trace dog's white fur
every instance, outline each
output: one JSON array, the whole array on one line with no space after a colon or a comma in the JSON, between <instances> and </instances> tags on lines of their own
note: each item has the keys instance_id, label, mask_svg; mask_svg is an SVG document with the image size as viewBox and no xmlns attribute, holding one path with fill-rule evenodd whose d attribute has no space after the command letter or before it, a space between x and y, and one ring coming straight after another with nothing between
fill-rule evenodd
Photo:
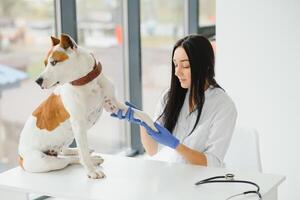
<instances>
[{"instance_id":1,"label":"dog's white fur","mask_svg":"<svg viewBox=\"0 0 300 200\"><path fill-rule=\"evenodd\" d=\"M95 60L91 53L77 45L70 36L63 34L60 41L67 37L72 43L71 47L64 48L59 44L53 45L52 50L62 52L68 56L68 59L58 63L54 66L50 65L53 58L49 57L45 70L41 73L40 78L43 78L42 88L50 88L56 86L53 94L59 95L64 107L71 117L61 123L53 130L41 129L37 126L37 116L31 115L25 124L20 137L19 148L20 161L24 170L31 172L45 172L64 168L70 164L81 163L84 167L89 178L104 178L104 173L96 168L96 165L101 164L104 160L99 156L91 156L88 147L87 136L86 136L88 129L94 125L101 115L103 107L109 112L116 112L119 108L127 112L127 106L117 101L115 97L115 90L113 84L105 76L103 72L92 81L82 86L75 86L69 83L84 76L92 70L95 63ZM155 129L153 122L148 115L140 111L136 110L135 117L144 121ZM78 150L69 148L68 147L75 137ZM58 155L52 156L44 152L51 152Z\"/></svg>"}]
</instances>

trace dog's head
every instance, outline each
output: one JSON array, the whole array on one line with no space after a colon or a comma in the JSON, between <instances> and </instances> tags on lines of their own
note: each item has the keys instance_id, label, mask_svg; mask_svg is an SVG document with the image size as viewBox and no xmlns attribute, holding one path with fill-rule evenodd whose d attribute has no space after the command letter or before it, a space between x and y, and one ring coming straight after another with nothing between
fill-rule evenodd
<instances>
[{"instance_id":1,"label":"dog's head","mask_svg":"<svg viewBox=\"0 0 300 200\"><path fill-rule=\"evenodd\" d=\"M60 39L51 36L52 46L49 51L44 61L45 68L38 78L37 77L36 83L40 85L42 89L47 89L57 85L61 85L65 83L68 83L82 77L90 70L89 66L92 65L91 62L90 55L80 50L75 42L69 35L65 34L61 34Z\"/></svg>"}]
</instances>

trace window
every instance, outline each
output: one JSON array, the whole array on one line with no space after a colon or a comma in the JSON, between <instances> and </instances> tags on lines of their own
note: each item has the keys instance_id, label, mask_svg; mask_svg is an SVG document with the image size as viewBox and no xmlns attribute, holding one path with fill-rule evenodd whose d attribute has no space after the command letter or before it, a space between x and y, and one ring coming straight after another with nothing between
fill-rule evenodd
<instances>
[{"instance_id":1,"label":"window","mask_svg":"<svg viewBox=\"0 0 300 200\"><path fill-rule=\"evenodd\" d=\"M77 0L77 10L78 44L90 50L94 54L95 58L101 62L103 67L103 71L108 78L112 81L116 89L117 100L124 101L124 70L122 44L122 1L120 0L105 1L93 0L86 1L82 0ZM115 153L126 147L126 137L124 133L124 121L117 120L112 118L109 113L103 111L99 121L89 131L88 137L90 147L99 152L108 153Z\"/></svg>"},{"instance_id":2,"label":"window","mask_svg":"<svg viewBox=\"0 0 300 200\"><path fill-rule=\"evenodd\" d=\"M146 113L150 114L150 116L154 114L154 109L163 91L169 87L171 74L171 61L172 47L177 40L183 36L183 31L184 1L178 0L141 0L141 27L142 49L142 74L143 80L142 84L143 94L143 108Z\"/></svg>"},{"instance_id":3,"label":"window","mask_svg":"<svg viewBox=\"0 0 300 200\"><path fill-rule=\"evenodd\" d=\"M214 0L199 0L199 25L200 27L204 26L215 25L216 15L216 1Z\"/></svg>"},{"instance_id":4,"label":"window","mask_svg":"<svg viewBox=\"0 0 300 200\"><path fill-rule=\"evenodd\" d=\"M41 90L34 81L44 67L43 61L51 44L50 35L54 35L54 8L53 1L43 0L38 1L28 0L1 0L0 4L0 92L2 93L0 101L0 171L2 167L8 168L16 165L17 161L18 139L21 131L27 118L42 100L46 98L51 91ZM4 75L8 70L11 76Z\"/></svg>"},{"instance_id":5,"label":"window","mask_svg":"<svg viewBox=\"0 0 300 200\"><path fill-rule=\"evenodd\" d=\"M216 1L214 0L199 0L199 33L202 34L210 39L211 42L214 49L215 50L216 43L215 42L215 34L216 27L215 29L216 21Z\"/></svg>"}]
</instances>

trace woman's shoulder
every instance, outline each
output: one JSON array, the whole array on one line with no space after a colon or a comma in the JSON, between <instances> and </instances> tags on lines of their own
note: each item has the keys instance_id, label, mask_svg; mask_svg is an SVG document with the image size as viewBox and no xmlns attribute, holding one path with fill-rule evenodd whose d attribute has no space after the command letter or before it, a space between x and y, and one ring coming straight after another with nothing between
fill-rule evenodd
<instances>
[{"instance_id":1,"label":"woman's shoulder","mask_svg":"<svg viewBox=\"0 0 300 200\"><path fill-rule=\"evenodd\" d=\"M159 99L156 105L154 115L154 120L157 120L161 114L162 114L164 109L166 105L167 99L169 88L162 90L162 92L160 94Z\"/></svg>"},{"instance_id":2,"label":"woman's shoulder","mask_svg":"<svg viewBox=\"0 0 300 200\"><path fill-rule=\"evenodd\" d=\"M164 88L166 89L162 90L160 97L160 102L164 104L166 103L168 96L168 95L170 88Z\"/></svg>"},{"instance_id":3,"label":"woman's shoulder","mask_svg":"<svg viewBox=\"0 0 300 200\"><path fill-rule=\"evenodd\" d=\"M229 96L225 90L221 88L216 87L214 88L209 88L209 90L210 90L208 95L207 95L209 100L210 99L215 102L215 103L223 106L228 105L226 106L231 106L235 108L235 104L231 97Z\"/></svg>"},{"instance_id":4,"label":"woman's shoulder","mask_svg":"<svg viewBox=\"0 0 300 200\"><path fill-rule=\"evenodd\" d=\"M235 120L237 118L238 112L234 102L230 96L226 93L226 91L221 88L210 88L207 93L205 97L205 111L210 114L215 118L219 118L220 117L225 120L225 116Z\"/></svg>"},{"instance_id":5,"label":"woman's shoulder","mask_svg":"<svg viewBox=\"0 0 300 200\"><path fill-rule=\"evenodd\" d=\"M158 106L160 107L164 107L167 101L168 96L169 88L165 88L167 89L163 89L160 93L158 100Z\"/></svg>"}]
</instances>

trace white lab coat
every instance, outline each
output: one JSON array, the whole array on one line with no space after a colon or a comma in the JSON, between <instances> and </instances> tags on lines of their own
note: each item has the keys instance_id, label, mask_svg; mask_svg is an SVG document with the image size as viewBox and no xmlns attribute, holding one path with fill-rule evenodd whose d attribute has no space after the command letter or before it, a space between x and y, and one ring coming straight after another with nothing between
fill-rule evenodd
<instances>
[{"instance_id":1,"label":"white lab coat","mask_svg":"<svg viewBox=\"0 0 300 200\"><path fill-rule=\"evenodd\" d=\"M194 150L200 151L206 155L208 166L217 167L224 167L223 160L231 140L237 116L237 111L233 101L231 99L222 89L209 87L205 92L205 100L199 121L195 129L191 135L187 136L193 128L197 117L197 110L196 110L189 114L189 89L187 93L175 127L173 131L174 136L178 138L181 143ZM174 150L166 146L159 145L157 154L152 157L152 159L172 162L185 163L187 162L181 155ZM157 106L154 117L155 121L161 114L165 106L165 96L167 92L165 90Z\"/></svg>"}]
</instances>

